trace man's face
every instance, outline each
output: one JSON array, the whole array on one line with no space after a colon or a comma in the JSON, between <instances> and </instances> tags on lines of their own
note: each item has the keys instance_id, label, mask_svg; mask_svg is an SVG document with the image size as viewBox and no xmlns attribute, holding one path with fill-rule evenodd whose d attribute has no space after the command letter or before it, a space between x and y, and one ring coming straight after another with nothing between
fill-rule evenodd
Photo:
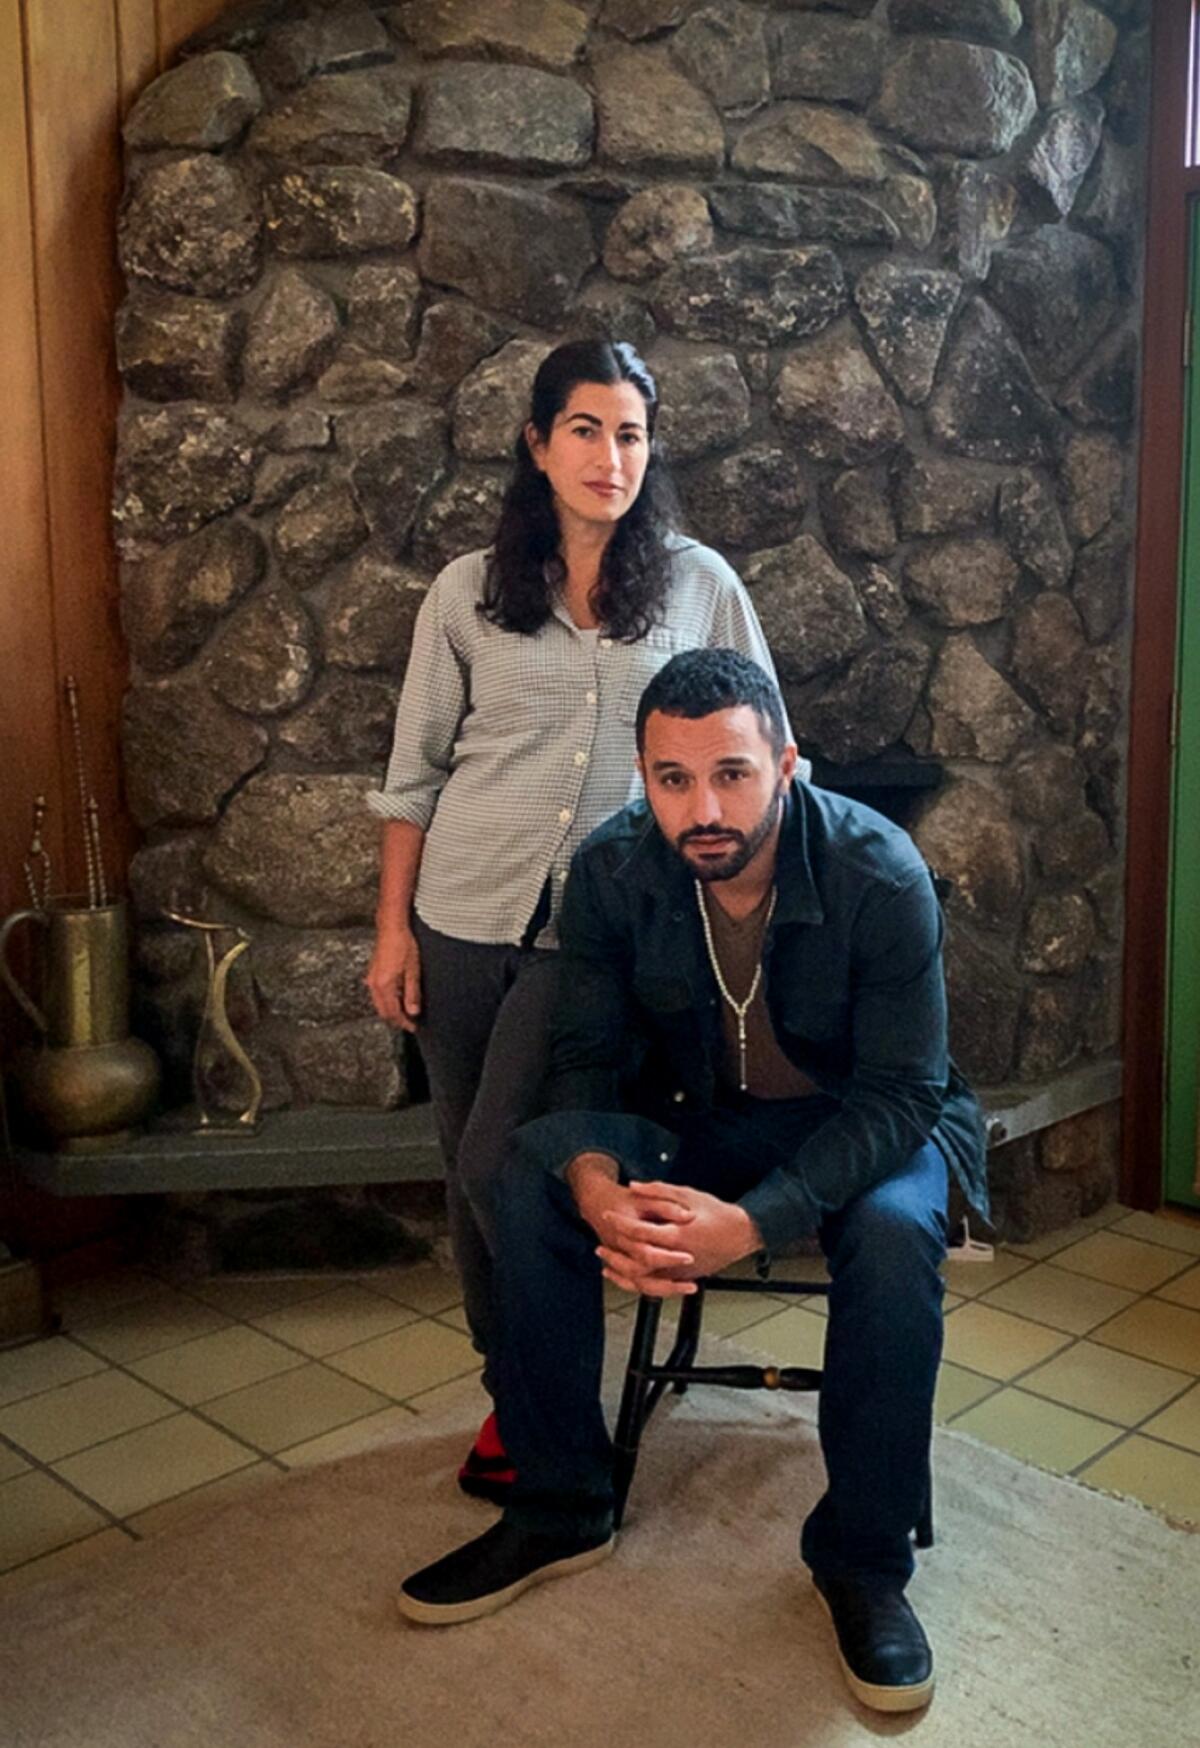
<instances>
[{"instance_id":1,"label":"man's face","mask_svg":"<svg viewBox=\"0 0 1200 1748\"><path fill-rule=\"evenodd\" d=\"M778 821L780 797L792 778L796 760L796 748L788 746L777 760L753 707L742 705L692 719L652 711L645 723L643 752L639 760L648 800L661 832L701 882L727 881L743 871L762 850Z\"/></svg>"}]
</instances>

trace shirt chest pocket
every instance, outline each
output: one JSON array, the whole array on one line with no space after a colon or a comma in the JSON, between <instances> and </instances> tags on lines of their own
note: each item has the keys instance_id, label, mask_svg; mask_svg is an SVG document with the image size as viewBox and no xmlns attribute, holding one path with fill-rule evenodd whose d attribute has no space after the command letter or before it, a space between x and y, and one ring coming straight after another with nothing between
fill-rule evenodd
<instances>
[{"instance_id":1,"label":"shirt chest pocket","mask_svg":"<svg viewBox=\"0 0 1200 1748\"><path fill-rule=\"evenodd\" d=\"M496 632L482 640L471 665L471 703L481 725L499 737L529 729L543 735L563 731L576 717L590 671L590 663L570 646L567 633L557 636L559 629L555 624L528 638L512 632Z\"/></svg>"}]
</instances>

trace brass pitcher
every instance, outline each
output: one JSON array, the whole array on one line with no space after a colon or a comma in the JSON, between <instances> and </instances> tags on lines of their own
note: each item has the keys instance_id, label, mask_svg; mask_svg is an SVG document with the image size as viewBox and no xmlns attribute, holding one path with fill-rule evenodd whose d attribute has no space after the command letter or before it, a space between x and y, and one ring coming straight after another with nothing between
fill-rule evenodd
<instances>
[{"instance_id":1,"label":"brass pitcher","mask_svg":"<svg viewBox=\"0 0 1200 1748\"><path fill-rule=\"evenodd\" d=\"M46 909L14 912L0 927L0 977L43 1036L41 1046L20 1052L13 1067L24 1107L58 1151L97 1151L124 1141L154 1103L161 1074L154 1050L129 1033L130 984L126 906L123 900L91 907L82 897L51 898ZM10 933L25 920L35 922L47 931L40 1006L20 985L7 962L7 944Z\"/></svg>"}]
</instances>

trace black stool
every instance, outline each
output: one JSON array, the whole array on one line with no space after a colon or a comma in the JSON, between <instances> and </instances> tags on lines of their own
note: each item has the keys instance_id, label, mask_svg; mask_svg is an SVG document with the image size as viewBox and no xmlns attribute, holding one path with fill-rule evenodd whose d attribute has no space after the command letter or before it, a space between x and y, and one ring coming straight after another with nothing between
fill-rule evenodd
<instances>
[{"instance_id":1,"label":"black stool","mask_svg":"<svg viewBox=\"0 0 1200 1748\"><path fill-rule=\"evenodd\" d=\"M820 1391L823 1373L819 1368L760 1366L749 1364L699 1366L694 1363L700 1338L705 1296L708 1291L797 1296L829 1295L830 1282L713 1276L700 1279L697 1293L683 1297L674 1345L663 1364L655 1364L654 1356L664 1300L656 1297L640 1298L614 1438L614 1527L620 1528L637 1461L642 1433L668 1386L681 1396L693 1384L717 1385L733 1388L802 1391ZM926 1549L934 1544L931 1477L915 1532L916 1547Z\"/></svg>"}]
</instances>

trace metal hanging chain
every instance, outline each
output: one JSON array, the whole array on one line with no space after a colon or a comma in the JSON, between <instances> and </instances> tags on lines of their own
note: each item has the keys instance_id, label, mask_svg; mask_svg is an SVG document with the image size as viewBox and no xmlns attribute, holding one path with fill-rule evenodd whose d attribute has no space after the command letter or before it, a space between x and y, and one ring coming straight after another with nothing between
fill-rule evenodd
<instances>
[{"instance_id":1,"label":"metal hanging chain","mask_svg":"<svg viewBox=\"0 0 1200 1748\"><path fill-rule=\"evenodd\" d=\"M761 950L747 997L740 1003L735 1000L727 986L718 960L701 882L695 879L694 885L710 962L720 993L736 1017L739 1058L739 1089L747 1092L747 1060L746 1018L761 985L763 962ZM764 940L775 910L777 887L773 887L763 929Z\"/></svg>"},{"instance_id":2,"label":"metal hanging chain","mask_svg":"<svg viewBox=\"0 0 1200 1748\"><path fill-rule=\"evenodd\" d=\"M66 675L64 684L71 721L79 792L87 878L89 907L94 909L107 904L107 890L101 855L97 804L88 784L84 759L82 735L78 708L77 683L73 675Z\"/></svg>"},{"instance_id":3,"label":"metal hanging chain","mask_svg":"<svg viewBox=\"0 0 1200 1748\"><path fill-rule=\"evenodd\" d=\"M51 863L49 855L44 846L42 831L47 805L45 795L37 795L33 805L33 830L29 850L24 862L24 873L33 909L45 914L49 900L51 880Z\"/></svg>"},{"instance_id":4,"label":"metal hanging chain","mask_svg":"<svg viewBox=\"0 0 1200 1748\"><path fill-rule=\"evenodd\" d=\"M96 874L99 905L105 908L108 904L108 893L101 849L98 806L95 797L89 791L88 806L88 816Z\"/></svg>"}]
</instances>

